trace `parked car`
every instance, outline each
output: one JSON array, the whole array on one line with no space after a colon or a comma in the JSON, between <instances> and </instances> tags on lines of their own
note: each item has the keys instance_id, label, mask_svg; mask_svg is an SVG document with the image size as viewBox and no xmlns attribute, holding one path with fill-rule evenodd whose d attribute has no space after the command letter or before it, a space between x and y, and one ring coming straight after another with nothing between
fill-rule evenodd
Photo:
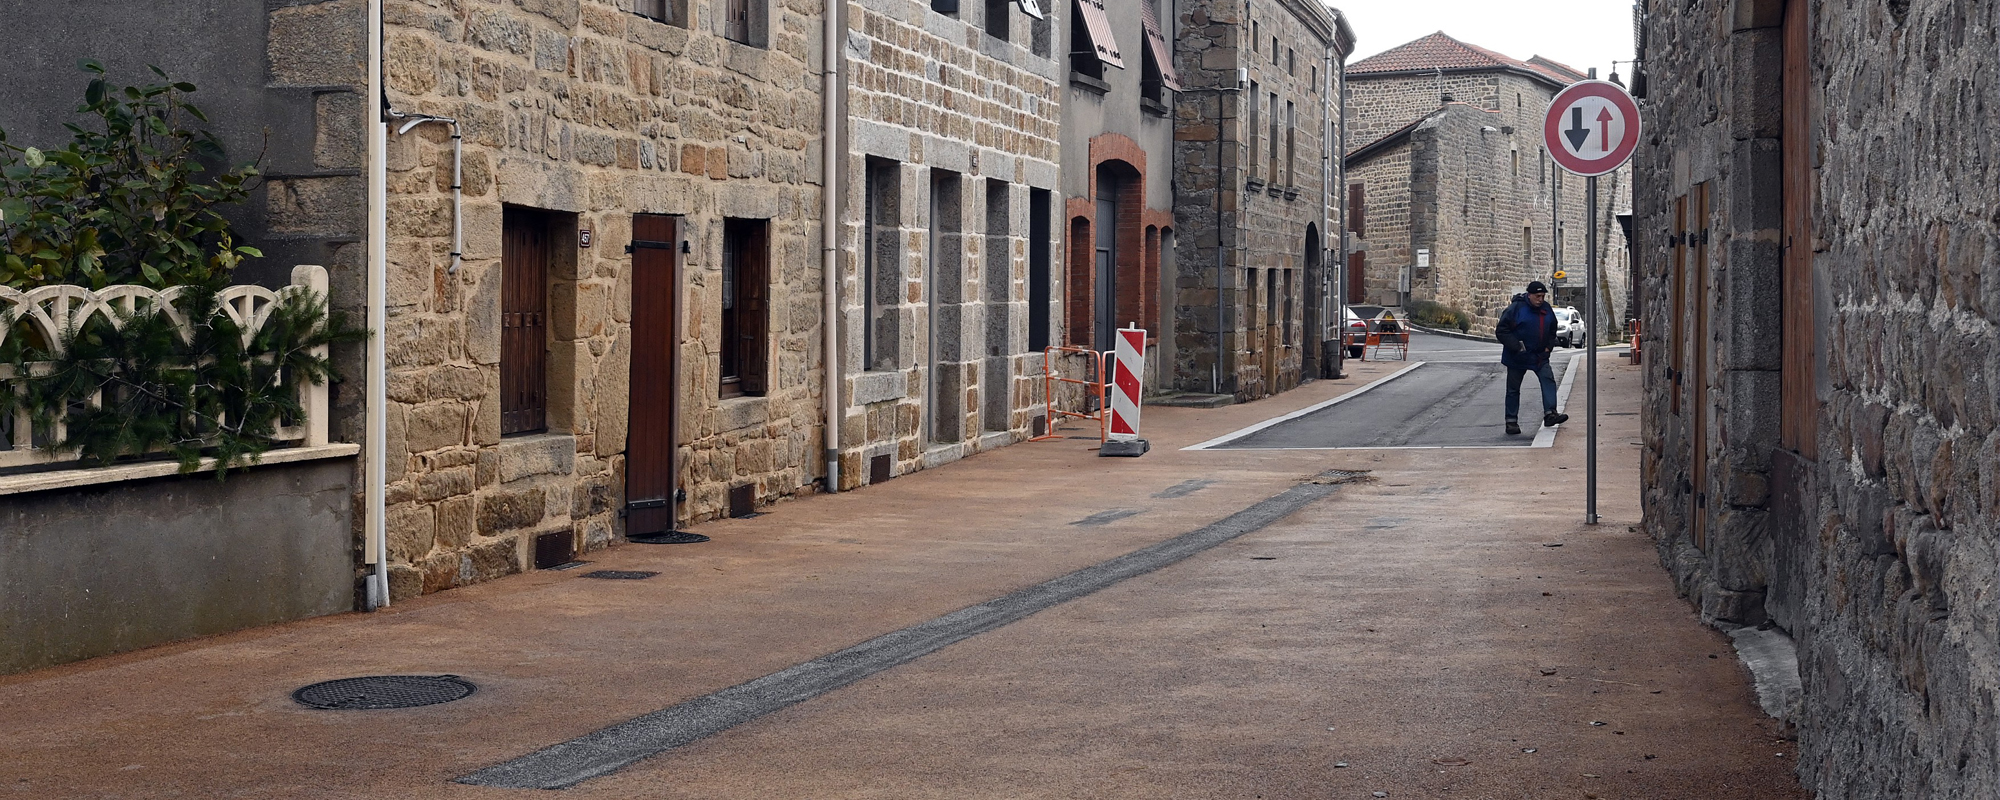
<instances>
[{"instance_id":1,"label":"parked car","mask_svg":"<svg viewBox=\"0 0 2000 800\"><path fill-rule=\"evenodd\" d=\"M1554 309L1556 315L1557 341L1560 345L1567 347L1583 347L1587 341L1585 328L1579 312L1573 307L1563 307Z\"/></svg>"},{"instance_id":2,"label":"parked car","mask_svg":"<svg viewBox=\"0 0 2000 800\"><path fill-rule=\"evenodd\" d=\"M1357 359L1362 357L1369 327L1367 322L1363 321L1351 308L1346 308L1343 339L1347 349L1348 357Z\"/></svg>"}]
</instances>

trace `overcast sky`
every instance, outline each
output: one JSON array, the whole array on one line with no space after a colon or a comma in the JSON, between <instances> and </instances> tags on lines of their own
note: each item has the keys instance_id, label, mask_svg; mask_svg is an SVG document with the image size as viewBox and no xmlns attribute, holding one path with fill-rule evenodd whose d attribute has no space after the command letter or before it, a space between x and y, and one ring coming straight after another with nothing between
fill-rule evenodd
<instances>
[{"instance_id":1,"label":"overcast sky","mask_svg":"<svg viewBox=\"0 0 2000 800\"><path fill-rule=\"evenodd\" d=\"M1609 76L1611 61L1632 59L1632 3L1628 0L1330 0L1330 4L1345 13L1357 39L1357 50L1349 64L1440 30L1456 39L1524 60L1534 55L1541 55L1582 71L1595 66L1601 78ZM1617 72L1629 83L1630 65L1621 65Z\"/></svg>"}]
</instances>

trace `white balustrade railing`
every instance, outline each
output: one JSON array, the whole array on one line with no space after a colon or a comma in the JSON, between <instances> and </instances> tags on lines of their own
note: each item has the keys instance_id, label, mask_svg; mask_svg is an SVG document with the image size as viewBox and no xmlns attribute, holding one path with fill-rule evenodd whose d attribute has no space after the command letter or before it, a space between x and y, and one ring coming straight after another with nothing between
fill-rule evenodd
<instances>
[{"instance_id":1,"label":"white balustrade railing","mask_svg":"<svg viewBox=\"0 0 2000 800\"><path fill-rule=\"evenodd\" d=\"M159 290L133 285L117 285L95 291L72 285L53 285L22 291L0 286L0 320L12 319L17 324L0 326L0 345L23 324L40 340L36 344L59 355L64 331L80 328L97 315L115 326L140 313L162 313L173 322L185 343L193 336L190 322L174 304L189 288L177 287ZM259 286L237 285L217 293L219 309L240 326L246 343L261 329L272 312L290 295L308 292L324 300L329 279L323 266L301 265L293 268L291 285L275 291ZM0 427L0 469L75 460L76 453L58 453L45 447L65 436L60 421L38 430L25 409L15 412L11 425ZM297 378L296 389L304 416L293 424L277 429L273 438L279 443L307 446L325 445L328 440L328 386ZM14 366L0 363L0 391L23 392ZM38 372L50 368L50 362L32 362L27 369ZM313 354L326 357L324 346Z\"/></svg>"}]
</instances>

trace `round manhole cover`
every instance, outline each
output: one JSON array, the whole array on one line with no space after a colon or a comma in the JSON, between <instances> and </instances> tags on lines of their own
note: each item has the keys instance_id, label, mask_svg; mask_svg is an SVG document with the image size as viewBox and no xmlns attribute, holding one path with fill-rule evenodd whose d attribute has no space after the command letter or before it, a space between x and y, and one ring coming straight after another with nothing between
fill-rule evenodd
<instances>
[{"instance_id":1,"label":"round manhole cover","mask_svg":"<svg viewBox=\"0 0 2000 800\"><path fill-rule=\"evenodd\" d=\"M340 710L374 710L418 707L454 701L471 695L477 689L473 683L454 675L424 676L396 676L392 675L337 679L309 685L296 690L292 696L295 701L310 708Z\"/></svg>"}]
</instances>

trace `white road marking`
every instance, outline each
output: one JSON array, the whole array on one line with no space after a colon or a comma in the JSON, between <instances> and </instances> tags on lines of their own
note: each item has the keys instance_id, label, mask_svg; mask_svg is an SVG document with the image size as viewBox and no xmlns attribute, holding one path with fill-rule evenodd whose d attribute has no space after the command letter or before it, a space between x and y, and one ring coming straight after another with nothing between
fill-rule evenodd
<instances>
[{"instance_id":1,"label":"white road marking","mask_svg":"<svg viewBox=\"0 0 2000 800\"><path fill-rule=\"evenodd\" d=\"M1405 368L1343 395L1282 416L1276 417L1204 442L1183 448L1182 450L1205 450L1240 438L1287 421L1301 417L1359 396L1423 366L1426 362L1418 361Z\"/></svg>"}]
</instances>

